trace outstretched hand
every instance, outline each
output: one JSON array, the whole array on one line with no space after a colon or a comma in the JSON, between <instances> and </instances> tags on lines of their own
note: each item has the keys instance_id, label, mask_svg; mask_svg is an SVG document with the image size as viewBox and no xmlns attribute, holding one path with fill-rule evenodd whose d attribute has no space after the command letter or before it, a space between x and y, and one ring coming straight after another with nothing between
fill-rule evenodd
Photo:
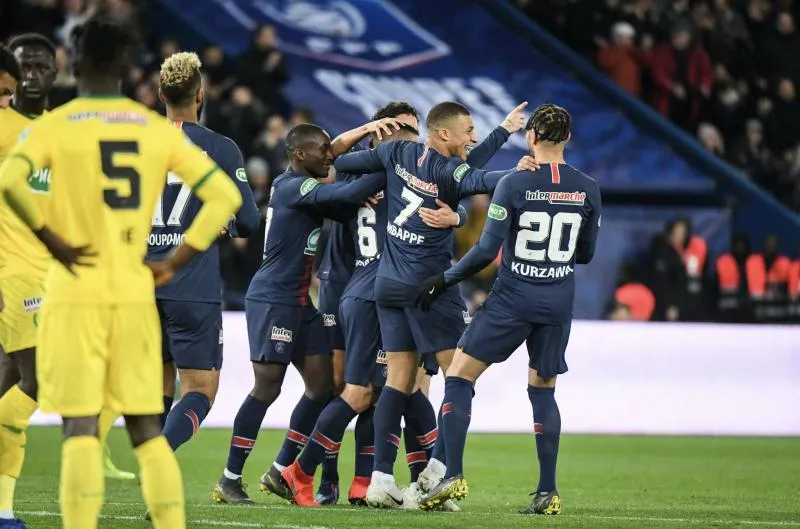
<instances>
[{"instance_id":1,"label":"outstretched hand","mask_svg":"<svg viewBox=\"0 0 800 529\"><path fill-rule=\"evenodd\" d=\"M415 302L415 306L420 308L424 312L429 312L432 305L438 297L440 297L447 287L443 272L430 278L423 283L418 294Z\"/></svg>"},{"instance_id":2,"label":"outstretched hand","mask_svg":"<svg viewBox=\"0 0 800 529\"><path fill-rule=\"evenodd\" d=\"M529 155L524 155L519 161L516 167L516 171L535 171L540 168L540 164L533 157Z\"/></svg>"},{"instance_id":3,"label":"outstretched hand","mask_svg":"<svg viewBox=\"0 0 800 529\"><path fill-rule=\"evenodd\" d=\"M45 226L35 233L48 250L55 260L62 264L71 274L76 275L73 266L92 267L96 266L91 262L91 258L98 256L96 252L89 251L89 245L77 246L71 246Z\"/></svg>"},{"instance_id":4,"label":"outstretched hand","mask_svg":"<svg viewBox=\"0 0 800 529\"><path fill-rule=\"evenodd\" d=\"M458 213L453 211L451 207L446 203L437 198L436 203L439 207L438 209L424 208L419 208L419 214L425 224L431 228L440 229L444 229L459 225L460 220Z\"/></svg>"},{"instance_id":5,"label":"outstretched hand","mask_svg":"<svg viewBox=\"0 0 800 529\"><path fill-rule=\"evenodd\" d=\"M398 131L401 127L400 122L393 118L385 118L370 122L365 125L365 131L369 134L375 134L379 141L383 140L383 135L390 136L393 134L393 129Z\"/></svg>"},{"instance_id":6,"label":"outstretched hand","mask_svg":"<svg viewBox=\"0 0 800 529\"><path fill-rule=\"evenodd\" d=\"M520 130L524 127L527 119L523 112L529 103L526 101L520 104L508 114L501 124L501 127L505 128L510 134L512 134Z\"/></svg>"}]
</instances>

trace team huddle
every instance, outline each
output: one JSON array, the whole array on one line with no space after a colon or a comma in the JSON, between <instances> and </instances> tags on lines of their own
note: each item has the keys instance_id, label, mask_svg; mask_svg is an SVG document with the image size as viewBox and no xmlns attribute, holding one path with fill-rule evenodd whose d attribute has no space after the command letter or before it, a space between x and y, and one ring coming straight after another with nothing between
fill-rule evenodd
<instances>
[{"instance_id":1,"label":"team huddle","mask_svg":"<svg viewBox=\"0 0 800 529\"><path fill-rule=\"evenodd\" d=\"M540 470L539 483L525 514L558 514L562 509L555 478L561 421L554 395L556 376L565 372L574 294L574 266L592 260L600 224L601 200L597 182L564 162L564 149L571 136L571 117L563 108L545 103L525 119L523 102L479 144L469 110L455 101L436 104L424 118L427 140L420 142L421 116L408 102L390 101L368 123L333 138L315 124L297 124L287 135L288 168L273 181L267 210L263 258L246 294L247 332L255 382L235 418L227 462L211 496L216 502L253 504L242 481L243 468L270 405L278 398L289 363L301 373L306 389L292 412L287 433L273 463L260 478L260 488L304 507L339 502L338 454L347 425L355 421L356 467L348 502L372 507L456 511L469 490L462 467L475 382L489 365L506 360L523 342L529 350L528 396L531 402ZM102 446L114 419L123 415L140 467L139 480L152 524L160 529L186 528L182 476L174 452L195 434L213 405L224 359L218 239L250 236L261 221L236 143L197 123L204 96L200 59L183 51L163 61L158 95L167 108L166 119L119 94L132 39L124 23L98 13L77 32L75 46L80 98L45 113L47 95L55 77L54 48L44 37L27 34L0 51L0 237L3 243L0 264L0 345L4 351L0 382L0 528L25 528L13 513L14 485L21 472L28 421L37 408L63 416L61 511L65 529L97 528L106 477L134 477L116 469ZM481 240L453 266L454 231L468 220L462 199L486 192L493 195ZM470 318L457 285L495 260L502 253L497 280L484 305ZM482 169L510 136L524 129L530 154L502 172ZM314 258L325 218L332 224L319 271L320 293L316 308L309 297ZM401 440L405 445L412 483L401 490L392 473ZM437 413L427 396L430 379L441 370L445 375L445 398ZM174 403L176 376L180 381L180 399ZM316 469L321 469L320 487L314 491Z\"/></svg>"}]
</instances>

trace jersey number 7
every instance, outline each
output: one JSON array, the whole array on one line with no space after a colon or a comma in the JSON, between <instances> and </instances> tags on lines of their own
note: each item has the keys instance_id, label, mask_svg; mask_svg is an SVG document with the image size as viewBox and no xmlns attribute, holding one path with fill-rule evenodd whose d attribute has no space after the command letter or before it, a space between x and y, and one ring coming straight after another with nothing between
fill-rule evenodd
<instances>
[{"instance_id":1,"label":"jersey number 7","mask_svg":"<svg viewBox=\"0 0 800 529\"><path fill-rule=\"evenodd\" d=\"M185 185L176 174L168 171L167 178L167 185L181 185L180 189L167 219L166 226L180 226L185 209L191 196L191 188ZM164 206L163 202L164 194L162 193L159 197L152 218L152 227L164 227Z\"/></svg>"}]
</instances>

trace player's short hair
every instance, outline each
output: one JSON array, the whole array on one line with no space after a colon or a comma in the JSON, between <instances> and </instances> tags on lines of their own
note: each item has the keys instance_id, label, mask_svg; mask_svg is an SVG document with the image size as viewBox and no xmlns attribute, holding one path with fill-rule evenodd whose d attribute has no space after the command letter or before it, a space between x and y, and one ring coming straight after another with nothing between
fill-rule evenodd
<instances>
[{"instance_id":1,"label":"player's short hair","mask_svg":"<svg viewBox=\"0 0 800 529\"><path fill-rule=\"evenodd\" d=\"M569 137L571 130L572 119L569 113L562 107L552 104L543 104L536 108L526 123L525 129L534 131L538 140L554 143L560 143L566 141Z\"/></svg>"},{"instance_id":2,"label":"player's short hair","mask_svg":"<svg viewBox=\"0 0 800 529\"><path fill-rule=\"evenodd\" d=\"M11 49L4 45L0 44L0 72L5 72L18 82L21 80L22 76L20 67Z\"/></svg>"},{"instance_id":3,"label":"player's short hair","mask_svg":"<svg viewBox=\"0 0 800 529\"><path fill-rule=\"evenodd\" d=\"M54 44L45 36L37 33L24 33L13 38L8 42L8 47L12 52L18 48L25 46L36 46L46 49L54 58L56 54L56 49Z\"/></svg>"},{"instance_id":4,"label":"player's short hair","mask_svg":"<svg viewBox=\"0 0 800 529\"><path fill-rule=\"evenodd\" d=\"M165 59L161 66L159 80L160 89L168 103L175 106L185 106L193 102L196 94L202 84L201 68L202 64L197 54L192 52L178 52Z\"/></svg>"},{"instance_id":5,"label":"player's short hair","mask_svg":"<svg viewBox=\"0 0 800 529\"><path fill-rule=\"evenodd\" d=\"M447 101L435 105L428 113L426 121L428 130L436 130L445 126L447 122L460 116L469 116L470 112L467 107L459 103L452 101Z\"/></svg>"},{"instance_id":6,"label":"player's short hair","mask_svg":"<svg viewBox=\"0 0 800 529\"><path fill-rule=\"evenodd\" d=\"M395 118L403 114L411 115L419 121L419 116L418 112L410 103L403 101L391 101L376 111L376 112L372 117L372 121L374 121L386 118Z\"/></svg>"},{"instance_id":7,"label":"player's short hair","mask_svg":"<svg viewBox=\"0 0 800 529\"><path fill-rule=\"evenodd\" d=\"M317 125L308 123L301 123L291 128L288 133L286 139L286 147L287 153L291 154L295 150L300 148L311 141L316 136L324 138L327 134L323 128Z\"/></svg>"},{"instance_id":8,"label":"player's short hair","mask_svg":"<svg viewBox=\"0 0 800 529\"><path fill-rule=\"evenodd\" d=\"M121 18L105 12L100 12L89 19L73 33L78 62L81 73L86 69L99 74L112 74L122 77L128 69L129 53L135 42L135 37L133 29L128 22Z\"/></svg>"}]
</instances>

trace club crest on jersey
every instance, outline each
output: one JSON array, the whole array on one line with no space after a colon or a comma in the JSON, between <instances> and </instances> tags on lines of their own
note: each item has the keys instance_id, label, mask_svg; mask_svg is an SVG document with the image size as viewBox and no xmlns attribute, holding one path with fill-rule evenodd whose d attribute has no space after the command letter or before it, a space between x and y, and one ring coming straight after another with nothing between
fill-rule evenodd
<instances>
[{"instance_id":1,"label":"club crest on jersey","mask_svg":"<svg viewBox=\"0 0 800 529\"><path fill-rule=\"evenodd\" d=\"M25 312L35 312L39 310L41 306L43 297L32 297L23 299L23 307Z\"/></svg>"},{"instance_id":2,"label":"club crest on jersey","mask_svg":"<svg viewBox=\"0 0 800 529\"><path fill-rule=\"evenodd\" d=\"M544 191L536 190L534 191L526 191L526 200L533 201L546 201L551 204L566 205L576 205L580 206L584 205L586 198L586 193L577 191L568 192Z\"/></svg>"},{"instance_id":3,"label":"club crest on jersey","mask_svg":"<svg viewBox=\"0 0 800 529\"><path fill-rule=\"evenodd\" d=\"M247 175L245 169L243 168L238 168L237 170L236 168L235 176L237 180L247 183L248 181Z\"/></svg>"},{"instance_id":4,"label":"club crest on jersey","mask_svg":"<svg viewBox=\"0 0 800 529\"><path fill-rule=\"evenodd\" d=\"M460 183L464 176L469 170L470 168L469 164L465 163L460 165L455 169L453 173L453 177L456 181L456 182Z\"/></svg>"},{"instance_id":5,"label":"club crest on jersey","mask_svg":"<svg viewBox=\"0 0 800 529\"><path fill-rule=\"evenodd\" d=\"M315 228L308 237L307 240L306 246L304 250L304 254L310 256L316 255L319 239L321 231L321 228Z\"/></svg>"},{"instance_id":6,"label":"club crest on jersey","mask_svg":"<svg viewBox=\"0 0 800 529\"><path fill-rule=\"evenodd\" d=\"M504 207L494 204L490 204L487 215L488 217L498 221L504 221L507 217L507 211Z\"/></svg>"},{"instance_id":7,"label":"club crest on jersey","mask_svg":"<svg viewBox=\"0 0 800 529\"><path fill-rule=\"evenodd\" d=\"M438 184L423 181L398 164L395 164L395 172L400 178L404 180L409 187L427 196L436 197L438 196Z\"/></svg>"},{"instance_id":8,"label":"club crest on jersey","mask_svg":"<svg viewBox=\"0 0 800 529\"><path fill-rule=\"evenodd\" d=\"M301 196L304 196L311 192L313 189L320 185L320 182L313 178L307 178L302 184L300 188L300 192Z\"/></svg>"},{"instance_id":9,"label":"club crest on jersey","mask_svg":"<svg viewBox=\"0 0 800 529\"><path fill-rule=\"evenodd\" d=\"M288 343L292 343L293 337L293 333L291 330L287 329L281 327L273 326L271 332L271 340L276 341Z\"/></svg>"},{"instance_id":10,"label":"club crest on jersey","mask_svg":"<svg viewBox=\"0 0 800 529\"><path fill-rule=\"evenodd\" d=\"M336 326L336 322L335 315L333 314L322 314L323 322L323 326L326 327L334 327Z\"/></svg>"},{"instance_id":11,"label":"club crest on jersey","mask_svg":"<svg viewBox=\"0 0 800 529\"><path fill-rule=\"evenodd\" d=\"M28 179L28 184L31 191L35 193L44 194L49 193L50 189L51 176L52 172L48 166L30 175Z\"/></svg>"}]
</instances>

